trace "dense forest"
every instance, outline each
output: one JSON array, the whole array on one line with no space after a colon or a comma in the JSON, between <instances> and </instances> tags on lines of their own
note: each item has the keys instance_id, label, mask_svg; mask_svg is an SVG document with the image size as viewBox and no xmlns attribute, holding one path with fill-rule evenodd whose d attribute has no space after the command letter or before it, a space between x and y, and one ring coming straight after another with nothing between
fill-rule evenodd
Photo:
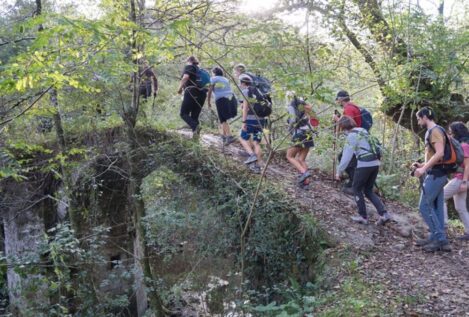
<instances>
[{"instance_id":1,"label":"dense forest","mask_svg":"<svg viewBox=\"0 0 469 317\"><path fill-rule=\"evenodd\" d=\"M430 105L439 125L448 130L450 122L469 122L469 0L310 0L245 1L233 0L6 0L0 7L0 316L466 316L469 297L469 242L457 239L465 230L456 201L448 200L448 220L445 228L453 252L425 253L413 243L427 235L426 218L419 215L419 197L422 186L417 177L410 177L413 162L425 160L425 129L417 119L419 110ZM355 198L342 192L340 181L334 178L340 159L336 158L348 141L333 119L334 113L343 113L338 101L346 90L354 103L369 111L374 121L370 133L383 149L375 189L394 219L384 226L355 224L349 218L356 213ZM188 128L181 116L187 91L187 62L190 55L198 60L197 70L220 68L241 104L228 121L233 141L228 143L219 122L218 104L204 102L197 127ZM237 140L247 124L243 106L250 110L259 99L246 98L242 78L235 72L241 63L253 78L268 79L271 111L260 144L264 160L256 174L243 163L247 154ZM294 95L305 100L315 118L314 143L305 162L310 168L308 188L296 186L297 173L285 158L291 150L288 107ZM374 208L367 205L374 221Z\"/></svg>"}]
</instances>

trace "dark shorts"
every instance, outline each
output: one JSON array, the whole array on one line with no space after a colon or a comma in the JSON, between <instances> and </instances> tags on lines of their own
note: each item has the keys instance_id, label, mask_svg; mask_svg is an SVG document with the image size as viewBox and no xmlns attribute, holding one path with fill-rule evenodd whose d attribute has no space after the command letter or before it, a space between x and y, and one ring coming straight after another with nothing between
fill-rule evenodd
<instances>
[{"instance_id":1,"label":"dark shorts","mask_svg":"<svg viewBox=\"0 0 469 317\"><path fill-rule=\"evenodd\" d=\"M247 128L246 126L246 131L242 130L240 135L242 139L248 141L252 135L253 142L254 141L260 143L262 139L263 135L263 129L266 124L266 120L261 118L258 122L258 120L247 120L246 122Z\"/></svg>"},{"instance_id":2,"label":"dark shorts","mask_svg":"<svg viewBox=\"0 0 469 317\"><path fill-rule=\"evenodd\" d=\"M225 122L229 119L234 118L237 114L237 108L238 104L237 99L233 96L232 98L228 98L224 97L220 98L215 102L220 123L224 123Z\"/></svg>"},{"instance_id":3,"label":"dark shorts","mask_svg":"<svg viewBox=\"0 0 469 317\"><path fill-rule=\"evenodd\" d=\"M308 148L314 147L313 135L312 131L299 130L293 135L292 140L292 142L294 147Z\"/></svg>"}]
</instances>

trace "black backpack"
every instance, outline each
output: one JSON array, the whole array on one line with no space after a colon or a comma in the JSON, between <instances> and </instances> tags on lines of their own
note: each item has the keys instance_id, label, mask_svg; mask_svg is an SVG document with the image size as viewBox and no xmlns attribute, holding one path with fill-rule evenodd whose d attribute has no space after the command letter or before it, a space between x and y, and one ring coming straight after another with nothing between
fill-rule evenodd
<instances>
[{"instance_id":1,"label":"black backpack","mask_svg":"<svg viewBox=\"0 0 469 317\"><path fill-rule=\"evenodd\" d=\"M288 121L291 122L291 126L295 129L305 126L309 124L309 119L306 115L305 117L305 112L300 110L299 107L306 104L306 102L300 98L299 98L295 96L290 104L290 105L295 111L295 115L294 122Z\"/></svg>"},{"instance_id":2,"label":"black backpack","mask_svg":"<svg viewBox=\"0 0 469 317\"><path fill-rule=\"evenodd\" d=\"M261 118L268 117L272 112L272 104L268 98L256 87L250 86L248 89L248 99L250 103L251 107L253 111L257 116Z\"/></svg>"},{"instance_id":3,"label":"black backpack","mask_svg":"<svg viewBox=\"0 0 469 317\"><path fill-rule=\"evenodd\" d=\"M252 78L254 86L259 89L260 92L265 95L269 95L271 92L272 88L271 86L271 82L266 78L259 75L254 75L253 73L247 72L245 74Z\"/></svg>"}]
</instances>

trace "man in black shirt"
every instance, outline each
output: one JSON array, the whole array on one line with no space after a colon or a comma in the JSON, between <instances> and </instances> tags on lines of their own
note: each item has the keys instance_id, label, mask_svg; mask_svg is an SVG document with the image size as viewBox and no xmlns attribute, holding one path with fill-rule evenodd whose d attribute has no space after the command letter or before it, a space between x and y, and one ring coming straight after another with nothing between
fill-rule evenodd
<instances>
[{"instance_id":1,"label":"man in black shirt","mask_svg":"<svg viewBox=\"0 0 469 317\"><path fill-rule=\"evenodd\" d=\"M144 61L139 70L140 85L139 90L140 96L146 99L152 95L156 97L158 89L158 81L155 73L147 61Z\"/></svg>"}]
</instances>

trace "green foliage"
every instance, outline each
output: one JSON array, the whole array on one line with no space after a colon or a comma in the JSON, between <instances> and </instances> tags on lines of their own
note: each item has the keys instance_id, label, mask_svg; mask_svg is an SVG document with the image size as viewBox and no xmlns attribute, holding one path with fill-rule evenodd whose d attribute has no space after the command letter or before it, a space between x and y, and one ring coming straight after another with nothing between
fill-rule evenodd
<instances>
[{"instance_id":1,"label":"green foliage","mask_svg":"<svg viewBox=\"0 0 469 317\"><path fill-rule=\"evenodd\" d=\"M244 254L240 252L240 235L252 203L257 181L233 167L226 165L213 154L197 148L193 148L190 142L169 141L155 145L150 154L152 158L160 168L148 176L144 183L143 195L147 209L147 215L145 219L149 244L166 266L156 266L171 271L171 267L186 266L182 262L210 259L211 267L208 271L197 269L197 276L208 274L219 274L226 275L227 271L236 272L240 269L240 264L244 263L244 274L247 281L245 287L251 289L270 288L266 293L267 298L281 295L274 286L280 283L304 283L312 279L323 248L328 243L309 215L303 215L288 197L269 185L264 186L255 206L255 212L246 238ZM236 257L236 262L228 266L222 259ZM214 263L225 263L222 272L214 268ZM175 276L185 276L191 267L187 267ZM179 164L182 159L186 164Z\"/></svg>"}]
</instances>

